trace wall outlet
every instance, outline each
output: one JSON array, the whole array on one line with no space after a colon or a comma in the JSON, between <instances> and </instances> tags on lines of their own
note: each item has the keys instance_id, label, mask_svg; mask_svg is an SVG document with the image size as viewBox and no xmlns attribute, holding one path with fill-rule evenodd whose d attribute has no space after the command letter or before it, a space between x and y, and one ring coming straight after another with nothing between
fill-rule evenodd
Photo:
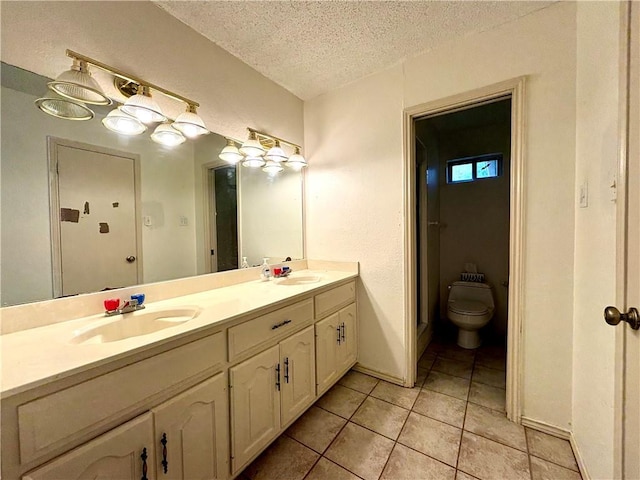
<instances>
[{"instance_id":1,"label":"wall outlet","mask_svg":"<svg viewBox=\"0 0 640 480\"><path fill-rule=\"evenodd\" d=\"M188 226L188 218L185 216L180 216L179 221L179 225L182 226Z\"/></svg>"},{"instance_id":2,"label":"wall outlet","mask_svg":"<svg viewBox=\"0 0 640 480\"><path fill-rule=\"evenodd\" d=\"M579 207L582 208L587 208L588 206L588 184L586 180L585 182L580 185L579 198Z\"/></svg>"}]
</instances>

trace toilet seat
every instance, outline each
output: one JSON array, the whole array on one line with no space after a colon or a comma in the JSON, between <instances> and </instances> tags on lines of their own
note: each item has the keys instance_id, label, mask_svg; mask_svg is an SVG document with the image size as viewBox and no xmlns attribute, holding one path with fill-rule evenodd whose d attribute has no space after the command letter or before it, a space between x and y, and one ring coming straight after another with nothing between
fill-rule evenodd
<instances>
[{"instance_id":1,"label":"toilet seat","mask_svg":"<svg viewBox=\"0 0 640 480\"><path fill-rule=\"evenodd\" d=\"M478 301L464 300L455 300L449 302L448 305L450 311L458 314L474 316L479 316L488 314L490 310L489 310L488 306L483 303Z\"/></svg>"}]
</instances>

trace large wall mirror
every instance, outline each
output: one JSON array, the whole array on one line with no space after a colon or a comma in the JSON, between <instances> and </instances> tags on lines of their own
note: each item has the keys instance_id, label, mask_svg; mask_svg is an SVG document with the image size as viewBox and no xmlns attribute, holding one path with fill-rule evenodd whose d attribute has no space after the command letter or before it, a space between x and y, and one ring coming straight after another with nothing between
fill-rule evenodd
<instances>
[{"instance_id":1,"label":"large wall mirror","mask_svg":"<svg viewBox=\"0 0 640 480\"><path fill-rule=\"evenodd\" d=\"M244 256L250 265L259 265L265 256L275 261L303 258L303 177L301 172L288 169L276 174L268 174L259 169L228 165L217 158L225 139L213 133L168 149L151 141L148 133L134 137L119 135L104 128L101 121L109 110L95 109L96 116L92 120L79 122L57 119L41 112L34 106L34 101L46 92L49 79L2 62L1 145L1 305L6 306L143 283L149 283L238 268ZM116 265L128 265L133 277L124 280L112 275ZM126 219L125 207L133 204L133 223ZM76 236L81 229L87 230L86 237Z\"/></svg>"}]
</instances>

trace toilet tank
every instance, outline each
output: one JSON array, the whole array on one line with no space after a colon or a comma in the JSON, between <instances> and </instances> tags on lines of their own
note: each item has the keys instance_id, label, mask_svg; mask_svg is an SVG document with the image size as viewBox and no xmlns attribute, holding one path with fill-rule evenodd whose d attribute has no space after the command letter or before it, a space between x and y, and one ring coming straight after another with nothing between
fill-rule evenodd
<instances>
[{"instance_id":1,"label":"toilet tank","mask_svg":"<svg viewBox=\"0 0 640 480\"><path fill-rule=\"evenodd\" d=\"M479 301L492 308L494 308L494 302L491 287L486 283L458 281L453 283L450 290L448 299L449 301L464 300Z\"/></svg>"}]
</instances>

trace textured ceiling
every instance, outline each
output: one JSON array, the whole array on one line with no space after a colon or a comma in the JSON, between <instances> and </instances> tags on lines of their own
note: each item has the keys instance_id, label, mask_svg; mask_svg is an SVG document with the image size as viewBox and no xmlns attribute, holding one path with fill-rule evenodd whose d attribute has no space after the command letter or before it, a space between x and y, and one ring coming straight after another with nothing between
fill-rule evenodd
<instances>
[{"instance_id":1,"label":"textured ceiling","mask_svg":"<svg viewBox=\"0 0 640 480\"><path fill-rule=\"evenodd\" d=\"M389 67L403 59L433 48L453 39L493 28L548 6L554 2L540 1L189 1L154 0L157 5L195 30L266 76L304 100L308 99Z\"/></svg>"}]
</instances>

